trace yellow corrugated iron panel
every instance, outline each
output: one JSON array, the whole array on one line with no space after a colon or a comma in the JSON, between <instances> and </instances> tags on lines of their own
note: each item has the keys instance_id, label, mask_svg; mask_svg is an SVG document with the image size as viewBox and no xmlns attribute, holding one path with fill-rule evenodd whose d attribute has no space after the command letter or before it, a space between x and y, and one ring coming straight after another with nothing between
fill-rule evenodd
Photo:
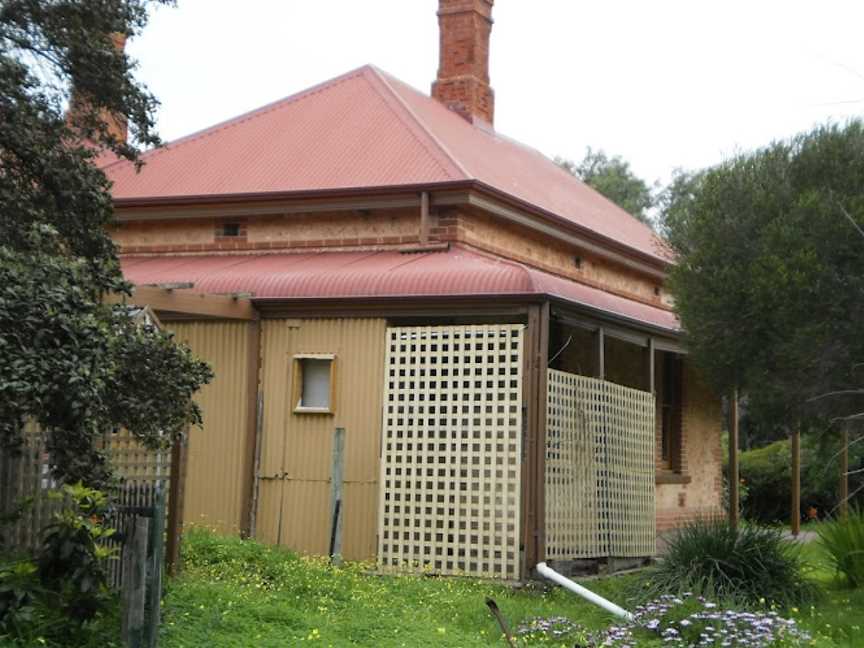
<instances>
[{"instance_id":1,"label":"yellow corrugated iron panel","mask_svg":"<svg viewBox=\"0 0 864 648\"><path fill-rule=\"evenodd\" d=\"M306 553L326 553L329 547L330 521L330 478L334 429L340 427L345 429L343 524L342 553L351 559L371 559L375 552L376 508L386 321L382 319L309 319L305 320L265 320L262 325L262 386L264 405L261 475L272 479L261 480L256 535L264 541L275 541ZM335 354L335 407L332 415L294 413L292 359L299 354ZM280 516L282 521L280 533L279 521L272 518Z\"/></svg>"},{"instance_id":2,"label":"yellow corrugated iron panel","mask_svg":"<svg viewBox=\"0 0 864 648\"><path fill-rule=\"evenodd\" d=\"M215 376L212 382L204 388L194 397L203 410L204 427L190 430L188 450L188 461L184 501L184 522L206 524L228 533L238 533L241 527L246 485L250 476L246 474L247 437L249 416L250 342L249 327L256 325L245 322L177 322L170 325L178 340L187 344L197 356L210 364Z\"/></svg>"}]
</instances>

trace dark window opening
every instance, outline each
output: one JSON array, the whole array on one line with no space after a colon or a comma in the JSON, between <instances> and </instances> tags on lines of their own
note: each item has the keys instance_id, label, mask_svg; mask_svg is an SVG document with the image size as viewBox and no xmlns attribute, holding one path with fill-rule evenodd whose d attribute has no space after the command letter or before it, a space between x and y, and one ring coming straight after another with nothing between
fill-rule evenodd
<instances>
[{"instance_id":1,"label":"dark window opening","mask_svg":"<svg viewBox=\"0 0 864 648\"><path fill-rule=\"evenodd\" d=\"M225 237L239 237L241 233L241 227L239 223L223 223L220 228L219 235Z\"/></svg>"},{"instance_id":2,"label":"dark window opening","mask_svg":"<svg viewBox=\"0 0 864 648\"><path fill-rule=\"evenodd\" d=\"M681 459L682 433L682 363L680 357L671 353L664 353L662 365L662 380L660 392L658 398L660 425L660 457L665 467L673 471L680 472L682 465Z\"/></svg>"}]
</instances>

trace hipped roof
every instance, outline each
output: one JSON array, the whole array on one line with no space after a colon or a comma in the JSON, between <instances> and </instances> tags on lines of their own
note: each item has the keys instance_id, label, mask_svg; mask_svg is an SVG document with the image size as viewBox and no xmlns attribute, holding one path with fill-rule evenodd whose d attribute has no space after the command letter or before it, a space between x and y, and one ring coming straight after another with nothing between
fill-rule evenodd
<instances>
[{"instance_id":1,"label":"hipped roof","mask_svg":"<svg viewBox=\"0 0 864 648\"><path fill-rule=\"evenodd\" d=\"M668 261L664 246L651 229L566 172L542 154L482 126L471 124L433 99L372 66L366 66L305 91L148 152L143 157L146 164L138 173L130 162L118 161L103 167L113 185L113 195L118 204L137 201L205 198L298 192L445 185L468 180L660 262Z\"/></svg>"}]
</instances>

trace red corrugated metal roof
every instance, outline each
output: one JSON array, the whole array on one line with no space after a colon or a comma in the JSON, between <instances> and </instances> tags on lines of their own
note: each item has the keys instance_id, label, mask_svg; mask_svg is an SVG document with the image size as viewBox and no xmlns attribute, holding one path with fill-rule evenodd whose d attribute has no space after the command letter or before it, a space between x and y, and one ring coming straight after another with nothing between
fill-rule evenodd
<instances>
[{"instance_id":1,"label":"red corrugated metal roof","mask_svg":"<svg viewBox=\"0 0 864 648\"><path fill-rule=\"evenodd\" d=\"M103 168L114 184L114 199L171 198L389 187L434 184L455 181L476 181L657 259L667 259L659 240L650 229L560 168L540 153L489 130L471 124L426 95L369 65L286 99L179 140L143 155L147 163L138 174L130 162L116 162Z\"/></svg>"},{"instance_id":2,"label":"red corrugated metal roof","mask_svg":"<svg viewBox=\"0 0 864 648\"><path fill-rule=\"evenodd\" d=\"M520 295L547 295L637 322L676 332L681 328L673 313L537 270L512 261L488 256L457 246L447 251L405 254L394 251L364 252L330 252L254 255L130 257L122 259L124 275L134 284L153 284L194 282L194 292L213 293L252 292L256 300L295 300L317 298L355 299L413 297L470 297Z\"/></svg>"}]
</instances>

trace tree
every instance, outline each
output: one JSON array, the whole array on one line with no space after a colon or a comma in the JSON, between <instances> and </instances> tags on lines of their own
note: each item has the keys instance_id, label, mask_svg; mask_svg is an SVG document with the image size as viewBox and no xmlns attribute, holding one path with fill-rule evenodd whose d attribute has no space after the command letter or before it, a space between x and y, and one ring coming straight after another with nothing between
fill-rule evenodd
<instances>
[{"instance_id":1,"label":"tree","mask_svg":"<svg viewBox=\"0 0 864 648\"><path fill-rule=\"evenodd\" d=\"M210 369L164 333L136 323L127 307L103 305L105 294L131 292L122 276L116 250L106 228L113 216L109 182L94 163L99 155L114 155L140 163L138 152L110 123L125 123L139 146L158 145L153 116L156 99L133 79L134 64L115 43L118 33L133 37L146 25L149 4L171 4L166 0L5 0L0 7L0 447L11 452L21 447L26 421L36 422L44 432L55 477L101 487L111 479L110 469L94 441L124 427L150 447L167 443L190 424L201 422L201 412L191 399L196 390L211 378ZM68 120L62 107L72 99L73 109Z\"/></svg>"},{"instance_id":2,"label":"tree","mask_svg":"<svg viewBox=\"0 0 864 648\"><path fill-rule=\"evenodd\" d=\"M864 175L864 126L860 120L843 126L829 125L736 158L687 179L665 209L665 228L678 259L669 279L693 355L721 391L740 386L748 395L749 414L757 420L788 429L809 418L847 416L863 410L859 363L864 357L864 338L859 331L864 318ZM839 398L820 398L831 392Z\"/></svg>"},{"instance_id":3,"label":"tree","mask_svg":"<svg viewBox=\"0 0 864 648\"><path fill-rule=\"evenodd\" d=\"M584 159L578 163L559 157L554 160L560 167L578 178L642 222L653 227L649 212L655 203L652 187L632 172L629 164L619 156L610 157L602 150L594 151L588 146Z\"/></svg>"}]
</instances>

